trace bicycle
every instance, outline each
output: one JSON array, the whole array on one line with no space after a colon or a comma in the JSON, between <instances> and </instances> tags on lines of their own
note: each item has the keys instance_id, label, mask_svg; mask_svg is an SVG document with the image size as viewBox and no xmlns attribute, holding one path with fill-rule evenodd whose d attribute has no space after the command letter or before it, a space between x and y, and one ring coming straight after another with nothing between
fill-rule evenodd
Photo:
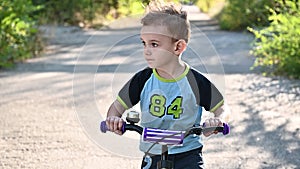
<instances>
[{"instance_id":1,"label":"bicycle","mask_svg":"<svg viewBox=\"0 0 300 169\"><path fill-rule=\"evenodd\" d=\"M161 160L157 164L157 169L173 169L173 162L168 160L168 146L173 145L179 145L183 144L183 139L191 134L201 135L202 133L211 132L221 132L225 135L229 134L230 128L227 123L223 123L223 126L211 127L205 127L205 123L201 126L193 127L185 131L180 131L166 130L150 128L144 128L135 124L139 122L139 113L134 111L130 111L132 112L128 112L126 119L127 123L125 121L122 127L122 133L124 133L128 130L130 131L134 131L142 135L143 141L149 142L154 144L145 152L145 157L147 156L152 148L156 144L160 144L162 147L161 156ZM100 122L100 132L105 133L109 130L106 125L105 121ZM142 169L146 169L151 166L151 158L148 158L147 165Z\"/></svg>"}]
</instances>

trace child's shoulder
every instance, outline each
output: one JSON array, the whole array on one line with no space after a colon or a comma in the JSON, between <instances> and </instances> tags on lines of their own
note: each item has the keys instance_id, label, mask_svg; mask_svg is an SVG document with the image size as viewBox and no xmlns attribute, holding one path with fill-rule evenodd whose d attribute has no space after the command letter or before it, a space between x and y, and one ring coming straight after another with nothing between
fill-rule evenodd
<instances>
[{"instance_id":1,"label":"child's shoulder","mask_svg":"<svg viewBox=\"0 0 300 169\"><path fill-rule=\"evenodd\" d=\"M151 75L153 72L152 68L147 67L143 69L142 69L135 73L135 76L134 74L133 79L141 80L144 79L142 80L147 80Z\"/></svg>"},{"instance_id":2,"label":"child's shoulder","mask_svg":"<svg viewBox=\"0 0 300 169\"><path fill-rule=\"evenodd\" d=\"M211 83L209 79L204 75L205 74L192 67L190 67L190 73L188 74L191 74L187 76L190 76L187 78L191 78L196 80L198 84L199 83Z\"/></svg>"},{"instance_id":3,"label":"child's shoulder","mask_svg":"<svg viewBox=\"0 0 300 169\"><path fill-rule=\"evenodd\" d=\"M145 67L147 68L144 68L140 70L135 74L137 75L148 75L153 73L153 69L149 67Z\"/></svg>"},{"instance_id":4,"label":"child's shoulder","mask_svg":"<svg viewBox=\"0 0 300 169\"><path fill-rule=\"evenodd\" d=\"M190 67L190 73L194 75L196 78L206 78L203 74L203 73L196 69L192 67Z\"/></svg>"}]
</instances>

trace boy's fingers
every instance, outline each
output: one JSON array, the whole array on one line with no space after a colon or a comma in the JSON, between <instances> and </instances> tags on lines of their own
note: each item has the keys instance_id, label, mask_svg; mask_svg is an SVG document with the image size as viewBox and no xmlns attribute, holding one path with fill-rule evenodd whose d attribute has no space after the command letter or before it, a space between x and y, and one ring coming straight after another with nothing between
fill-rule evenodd
<instances>
[{"instance_id":1,"label":"boy's fingers","mask_svg":"<svg viewBox=\"0 0 300 169\"><path fill-rule=\"evenodd\" d=\"M109 117L105 120L107 121L107 125L110 131L114 131L115 129L115 118L113 117Z\"/></svg>"},{"instance_id":2,"label":"boy's fingers","mask_svg":"<svg viewBox=\"0 0 300 169\"><path fill-rule=\"evenodd\" d=\"M120 130L117 130L113 132L117 134L119 135L122 135L122 132Z\"/></svg>"},{"instance_id":3,"label":"boy's fingers","mask_svg":"<svg viewBox=\"0 0 300 169\"><path fill-rule=\"evenodd\" d=\"M217 118L209 118L211 119L206 119L205 122L205 126L207 127L222 126L223 124L221 120ZM217 131L213 131L211 132L203 133L203 135L207 137L213 134L218 134L218 133Z\"/></svg>"},{"instance_id":4,"label":"boy's fingers","mask_svg":"<svg viewBox=\"0 0 300 169\"><path fill-rule=\"evenodd\" d=\"M122 132L123 120L121 118L117 117L107 117L106 122L109 132L110 131L120 135L122 134Z\"/></svg>"},{"instance_id":5,"label":"boy's fingers","mask_svg":"<svg viewBox=\"0 0 300 169\"><path fill-rule=\"evenodd\" d=\"M123 119L122 121L120 118L119 123L118 129L121 130L122 130L123 124Z\"/></svg>"},{"instance_id":6,"label":"boy's fingers","mask_svg":"<svg viewBox=\"0 0 300 169\"><path fill-rule=\"evenodd\" d=\"M106 120L106 125L108 130L110 131L111 129L110 125L111 127L111 123L109 118L108 117Z\"/></svg>"},{"instance_id":7,"label":"boy's fingers","mask_svg":"<svg viewBox=\"0 0 300 169\"><path fill-rule=\"evenodd\" d=\"M118 119L114 118L113 121L113 131L119 130L118 129L119 122Z\"/></svg>"},{"instance_id":8,"label":"boy's fingers","mask_svg":"<svg viewBox=\"0 0 300 169\"><path fill-rule=\"evenodd\" d=\"M205 125L208 127L213 126L221 126L222 124L221 120L216 118L212 118L208 119L205 121Z\"/></svg>"}]
</instances>

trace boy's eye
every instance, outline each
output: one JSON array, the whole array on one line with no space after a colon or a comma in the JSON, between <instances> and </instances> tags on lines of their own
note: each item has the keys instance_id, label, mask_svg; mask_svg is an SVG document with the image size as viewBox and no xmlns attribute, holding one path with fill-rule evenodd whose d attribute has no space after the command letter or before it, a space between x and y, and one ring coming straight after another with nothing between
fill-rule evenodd
<instances>
[{"instance_id":1,"label":"boy's eye","mask_svg":"<svg viewBox=\"0 0 300 169\"><path fill-rule=\"evenodd\" d=\"M156 42L152 42L148 44L151 45L148 47L158 47L160 45ZM147 45L145 41L141 41L141 42L145 48Z\"/></svg>"},{"instance_id":2,"label":"boy's eye","mask_svg":"<svg viewBox=\"0 0 300 169\"><path fill-rule=\"evenodd\" d=\"M152 44L151 42L152 47L158 47L158 44L153 42Z\"/></svg>"},{"instance_id":3,"label":"boy's eye","mask_svg":"<svg viewBox=\"0 0 300 169\"><path fill-rule=\"evenodd\" d=\"M143 44L144 47L146 45L145 42L145 41L140 42Z\"/></svg>"}]
</instances>

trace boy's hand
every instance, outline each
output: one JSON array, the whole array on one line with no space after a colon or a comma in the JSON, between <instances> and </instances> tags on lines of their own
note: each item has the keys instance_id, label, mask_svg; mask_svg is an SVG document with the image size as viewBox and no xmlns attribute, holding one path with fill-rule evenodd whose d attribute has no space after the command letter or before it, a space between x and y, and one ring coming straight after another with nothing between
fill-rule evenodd
<instances>
[{"instance_id":1,"label":"boy's hand","mask_svg":"<svg viewBox=\"0 0 300 169\"><path fill-rule=\"evenodd\" d=\"M217 118L209 118L211 119L206 119L205 122L205 127L212 127L223 126L223 124L221 120ZM217 134L219 132L207 132L202 134L207 137L213 134Z\"/></svg>"},{"instance_id":2,"label":"boy's hand","mask_svg":"<svg viewBox=\"0 0 300 169\"><path fill-rule=\"evenodd\" d=\"M123 119L119 118L121 117L113 116L109 116L111 117L107 117L106 122L107 127L109 130L110 131L115 133L119 135L120 135L124 134L122 132L122 127L124 122Z\"/></svg>"}]
</instances>

